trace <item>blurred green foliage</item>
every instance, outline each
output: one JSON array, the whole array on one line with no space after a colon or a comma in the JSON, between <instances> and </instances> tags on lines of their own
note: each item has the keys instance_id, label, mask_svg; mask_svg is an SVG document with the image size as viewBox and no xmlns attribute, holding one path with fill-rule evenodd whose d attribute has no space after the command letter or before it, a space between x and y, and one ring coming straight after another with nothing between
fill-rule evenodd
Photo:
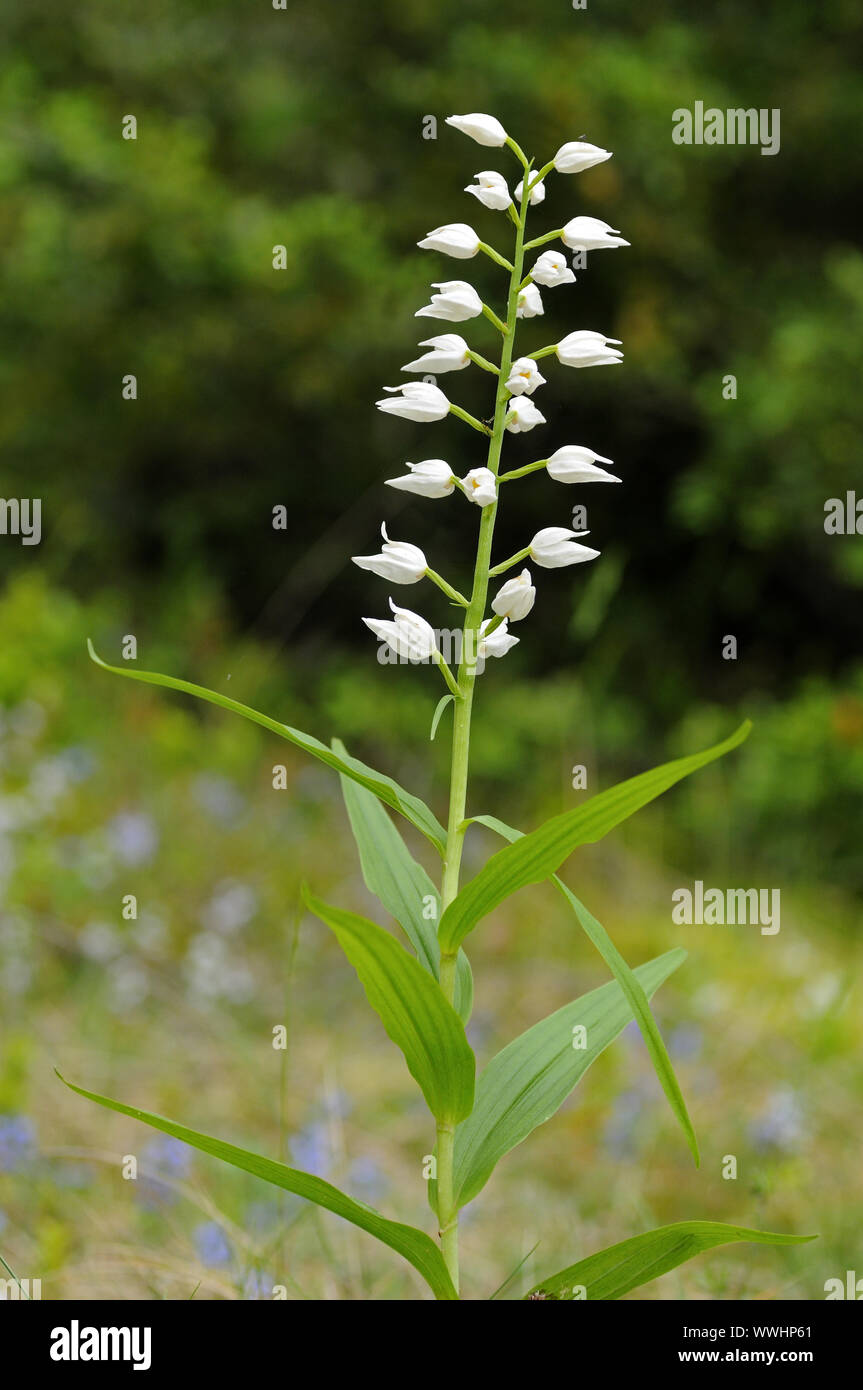
<instances>
[{"instance_id":1,"label":"blurred green foliage","mask_svg":"<svg viewBox=\"0 0 863 1390\"><path fill-rule=\"evenodd\" d=\"M546 294L546 320L523 327L526 348L585 325L624 338L626 365L616 373L550 371L547 443L584 442L618 461L625 489L579 491L608 568L546 580L531 624L529 669L566 667L590 654L597 694L634 684L652 717L667 724L699 693L732 701L756 687L785 693L802 672L837 673L860 651L863 553L855 540L823 535L823 501L852 487L862 412L853 324L863 302L863 269L853 205L859 170L861 22L852 0L767 5L758 11L730 0L695 14L677 3L570 6L563 0L542 0L527 13L519 0L384 0L373 6L235 4L235 0L183 0L182 4L87 0L58 24L50 9L9 0L0 27L11 56L0 80L0 236L6 248L0 302L0 432L6 493L44 496L46 535L38 558L4 544L4 563L45 566L79 591L101 586L110 571L138 625L155 635L179 583L219 584L237 620L317 657L323 643L363 641L356 606L382 604L378 582L351 575L346 556L369 548L382 515L427 546L438 569L465 574L474 520L451 504L410 503L380 488L406 458L442 453L459 469L479 463L475 441L456 421L423 428L376 416L371 403L416 347L415 310L453 263L414 249L429 225L469 217L492 240L509 225L461 193L478 163L514 169L508 152L484 151L442 125L445 114L466 106L495 112L539 158L580 134L616 151L614 160L580 177L551 179L537 231L582 210L622 227L633 248L593 259L575 288ZM752 146L681 147L671 142L672 110L694 103L781 109L781 153L769 158ZM520 485L519 508L502 509L499 553L511 553L534 525L566 522L574 496L541 476ZM484 414L488 382L467 372L453 390ZM472 262L468 269L494 301L498 270ZM534 439L507 441L514 463L534 457ZM282 502L291 512L288 532L272 531L271 507ZM737 664L719 658L726 631L741 642ZM137 375L139 400L121 400L121 378ZM137 116L138 141L121 140L121 118ZM471 324L480 350L492 343L493 328ZM287 270L272 270L274 245L287 246ZM440 121L437 140L421 138L426 114ZM737 401L721 397L726 373L738 379Z\"/></svg>"}]
</instances>

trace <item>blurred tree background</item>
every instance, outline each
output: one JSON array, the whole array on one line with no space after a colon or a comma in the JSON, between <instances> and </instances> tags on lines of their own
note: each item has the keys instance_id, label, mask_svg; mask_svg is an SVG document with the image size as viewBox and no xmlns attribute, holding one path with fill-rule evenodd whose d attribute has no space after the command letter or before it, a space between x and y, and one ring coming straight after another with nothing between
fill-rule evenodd
<instances>
[{"instance_id":1,"label":"blurred tree background","mask_svg":"<svg viewBox=\"0 0 863 1390\"><path fill-rule=\"evenodd\" d=\"M485 461L477 437L453 419L428 427L382 417L372 404L439 325L412 317L434 281L465 277L496 305L501 274L489 261L456 262L415 249L430 227L463 219L506 250L511 224L461 192L477 168L518 176L508 152L480 148L443 124L449 112L491 111L540 162L577 137L614 150L614 159L576 177L551 177L531 235L586 213L620 228L631 248L593 256L575 286L545 292L545 316L522 325L520 352L588 327L624 340L619 370L574 372L549 361L540 433L506 438L507 467L575 442L613 459L625 486L564 489L541 474L525 480L497 526L498 559L585 502L598 562L538 577L538 601L513 652L484 675L476 722L473 806L525 825L574 802L572 764L589 766L589 792L756 721L749 743L581 859L592 903L635 961L670 945L667 875L777 884L792 895L766 971L759 938L701 938L693 995L674 996L683 1031L714 1025L700 1112L733 1114L758 1172L736 1212L674 1158L643 1171L615 1160L674 1132L630 1089L613 1136L561 1119L585 1176L578 1200L582 1230L621 1239L652 1214L674 1220L685 1192L695 1213L824 1233L823 1267L823 1276L845 1269L851 1161L842 1148L849 1093L861 1089L859 1027L844 1014L863 876L863 538L824 534L824 502L858 486L863 397L858 381L863 272L856 191L861 174L863 22L855 0L685 3L523 0L286 0L86 0L61 10L43 0L6 0L0 19L0 442L3 496L43 498L43 540L34 548L0 535L0 983L0 1233L11 1202L6 1249L74 1291L83 1240L89 1288L113 1298L113 1265L94 1263L85 1232L106 1191L64 1180L43 1151L32 1211L4 1181L41 1136L77 1131L82 1145L106 1123L54 1094L50 1064L125 1098L192 1121L261 1148L260 1045L281 1008L282 965L301 873L345 896L359 891L333 782L243 725L100 674L85 660L86 635L116 662L123 633L138 636L138 664L216 687L328 740L331 735L438 804L447 769L447 724L427 743L438 690L425 670L380 668L361 614L385 614L387 588L348 560L375 548L382 518L460 587L468 581L478 514L455 499L428 504L382 486L410 460L444 456L459 474ZM486 1051L570 996L606 978L559 922L523 903L476 948L491 976L474 1023ZM311 932L299 958L299 1032L309 1040L279 1121L319 1147L336 1122L315 1099L345 967ZM674 145L672 112L694 106L780 110L782 147ZM342 1080L367 1108L347 1147L383 1165L398 1190L422 1144L408 1112L395 1155L382 1141L395 1107L378 1101L359 1046ZM486 1228L509 1232L506 1213L549 1203L567 1180L550 1137L543 1166L519 1159ZM488 377L469 371L441 382L466 409L489 414ZM151 1296L141 1253L165 1231L142 1213L130 1296ZM687 1296L739 1296L752 1267L745 1252L729 1284L672 1285ZM198 1274L183 1234L167 1296L187 1296ZM141 923L118 923L118 895L135 889L148 904ZM273 809L273 758L291 764L291 795ZM449 610L430 589L406 600L442 626ZM206 1296L251 1296L242 1276L203 1285ZM489 1258L491 1288L532 1240ZM495 331L483 318L465 326L472 346L491 352ZM128 1238L127 1206L116 1203L99 1234ZM611 1060L587 1105L618 1093ZM251 1230L237 1188L224 1189L239 1229ZM684 1069L703 1047L688 1036L672 1051ZM124 116L137 117L137 140L120 138ZM725 635L737 637L738 660L722 659ZM810 1219L813 1191L835 1206ZM137 377L137 400L121 397L126 375Z\"/></svg>"},{"instance_id":2,"label":"blurred tree background","mask_svg":"<svg viewBox=\"0 0 863 1390\"><path fill-rule=\"evenodd\" d=\"M748 6L726 0L693 18L679 3L590 5L404 1L352 7L211 0L139 4L89 0L58 24L52 7L10 0L0 24L8 55L1 80L2 417L5 494L44 497L44 542L37 551L3 543L4 570L40 569L81 597L117 590L145 655L170 624L180 594L207 593L235 630L262 638L318 683L352 650L377 674L359 614L382 608L380 584L351 570L347 555L372 549L383 515L397 534L421 541L439 570L466 575L475 521L453 505L424 506L380 487L409 458L445 455L458 471L480 463L477 442L455 421L423 428L381 418L371 404L421 336L412 317L434 279L468 273L494 303L499 274L489 262L462 267L414 248L430 225L469 218L492 241L507 225L460 192L477 165L507 168L508 152L485 152L442 125L451 110L493 110L539 159L578 135L615 150L615 159L580 177L551 179L536 231L584 211L621 227L632 249L594 258L575 288L546 295L546 318L525 326L522 351L586 326L624 339L625 367L613 373L552 369L544 397L552 423L542 446L581 441L616 460L626 488L566 491L543 477L521 487L518 508L503 508L497 554L512 553L538 525L567 522L572 501L585 501L602 563L544 581L525 638L494 681L517 682L521 671L578 676L596 716L615 709L607 752L619 757L665 735L700 703L750 709L795 698L833 724L816 733L801 719L812 757L833 736L839 773L832 833L849 826L842 799L860 787L842 768L860 755L863 711L852 674L860 655L863 549L856 538L824 536L823 503L853 487L862 412L856 355L863 277L854 194L859 166L861 22L852 0L762 6L756 42ZM671 142L672 110L694 104L780 109L781 153L765 158L757 146L678 146ZM455 398L484 414L489 384L471 372L457 379ZM512 463L534 457L536 437L507 441ZM485 320L469 327L480 351L494 340ZM738 661L721 659L723 635L738 637ZM123 115L137 116L138 140L120 139ZM125 374L138 377L138 401L121 399ZM820 844L850 868L851 844ZM288 507L288 530L272 530L275 504ZM421 138L426 114L440 122L436 141ZM287 247L287 270L273 270L272 248ZM737 377L737 400L723 399L724 375ZM775 774L786 784L807 773L788 765ZM837 716L829 692L844 691Z\"/></svg>"}]
</instances>

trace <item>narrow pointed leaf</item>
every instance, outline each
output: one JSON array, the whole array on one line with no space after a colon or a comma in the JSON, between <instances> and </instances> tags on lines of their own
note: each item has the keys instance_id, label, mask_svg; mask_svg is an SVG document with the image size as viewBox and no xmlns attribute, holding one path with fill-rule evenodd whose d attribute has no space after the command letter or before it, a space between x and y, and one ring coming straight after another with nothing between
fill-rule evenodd
<instances>
[{"instance_id":1,"label":"narrow pointed leaf","mask_svg":"<svg viewBox=\"0 0 863 1390\"><path fill-rule=\"evenodd\" d=\"M370 1003L380 1017L389 1036L403 1053L409 1070L422 1091L431 1112L440 1124L456 1124L472 1110L475 1078L475 1058L467 1041L463 1024L431 974L386 930L359 915L324 904L304 888L304 899L310 910L332 929L348 959L354 967Z\"/></svg>"},{"instance_id":2,"label":"narrow pointed leaf","mask_svg":"<svg viewBox=\"0 0 863 1390\"><path fill-rule=\"evenodd\" d=\"M475 1104L471 1114L456 1128L453 1188L462 1207L482 1189L499 1160L554 1115L598 1055L615 1039L632 1018L631 1008L619 984L611 982L570 1003L526 1031L495 1056L477 1080ZM679 947L637 968L635 975L648 996L686 959L686 952ZM586 1029L586 1048L573 1046L578 1024Z\"/></svg>"},{"instance_id":3,"label":"narrow pointed leaf","mask_svg":"<svg viewBox=\"0 0 863 1390\"><path fill-rule=\"evenodd\" d=\"M454 696L451 694L446 694L439 701L433 716L430 732L430 741L434 741L439 723L442 716L449 703L454 703Z\"/></svg>"},{"instance_id":4,"label":"narrow pointed leaf","mask_svg":"<svg viewBox=\"0 0 863 1390\"><path fill-rule=\"evenodd\" d=\"M605 929L558 876L554 875L551 879L574 912L585 933L606 963L625 994L641 1032L658 1078L684 1134L696 1165L700 1164L697 1139L682 1092L660 1031L652 1015L647 997L636 976ZM514 842L521 834L495 817L480 816L474 819Z\"/></svg>"},{"instance_id":5,"label":"narrow pointed leaf","mask_svg":"<svg viewBox=\"0 0 863 1390\"><path fill-rule=\"evenodd\" d=\"M586 1258L543 1281L526 1294L526 1298L568 1301L585 1297L590 1300L613 1300L658 1277L706 1250L723 1244L742 1242L776 1245L799 1244L818 1238L813 1235L802 1236L765 1232L711 1221L688 1221L665 1226L621 1242Z\"/></svg>"},{"instance_id":6,"label":"narrow pointed leaf","mask_svg":"<svg viewBox=\"0 0 863 1390\"><path fill-rule=\"evenodd\" d=\"M443 914L439 932L442 949L451 952L459 945L480 920L519 888L551 878L577 846L598 841L610 830L683 778L738 746L748 735L752 725L747 720L730 738L706 751L673 761L623 782L591 798L581 806L552 818L543 825L493 855L480 872L465 885Z\"/></svg>"},{"instance_id":7,"label":"narrow pointed leaf","mask_svg":"<svg viewBox=\"0 0 863 1390\"><path fill-rule=\"evenodd\" d=\"M237 714L276 734L338 772L366 787L384 802L404 816L432 843L442 856L445 850L446 832L421 799L408 792L392 779L352 757L340 757L318 739L280 722L222 694L180 679L157 673L113 666L105 662L98 656L92 643L88 639L88 648L92 660L103 669L130 679L179 691L210 703Z\"/></svg>"},{"instance_id":8,"label":"narrow pointed leaf","mask_svg":"<svg viewBox=\"0 0 863 1390\"><path fill-rule=\"evenodd\" d=\"M153 1113L129 1106L67 1082L58 1071L59 1078L72 1091L104 1107L140 1121L216 1158L310 1201L336 1214L372 1235L400 1254L417 1270L439 1300L455 1300L457 1296L438 1247L426 1233L414 1227L389 1220L367 1205L348 1196L321 1178L225 1142Z\"/></svg>"},{"instance_id":9,"label":"narrow pointed leaf","mask_svg":"<svg viewBox=\"0 0 863 1390\"><path fill-rule=\"evenodd\" d=\"M440 915L440 894L425 869L413 858L388 813L373 793L343 776L341 782L343 796L360 857L365 884L401 926L416 951L419 963L438 979L440 953L437 931ZM454 1008L465 1023L470 1016L473 996L473 983L471 969L465 953L460 950L457 964ZM332 745L338 755L345 756L347 751L337 739ZM434 908L433 915L427 914L430 901Z\"/></svg>"}]
</instances>

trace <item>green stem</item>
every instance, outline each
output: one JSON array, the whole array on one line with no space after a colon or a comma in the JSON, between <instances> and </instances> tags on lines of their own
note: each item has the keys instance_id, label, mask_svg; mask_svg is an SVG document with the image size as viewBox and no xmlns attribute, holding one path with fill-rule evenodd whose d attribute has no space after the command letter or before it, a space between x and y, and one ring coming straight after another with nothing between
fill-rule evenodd
<instances>
[{"instance_id":1,"label":"green stem","mask_svg":"<svg viewBox=\"0 0 863 1390\"><path fill-rule=\"evenodd\" d=\"M469 600L464 597L461 593L452 586L439 574L429 567L427 567L424 576L433 582L452 600L459 605L465 608L469 607Z\"/></svg>"},{"instance_id":2,"label":"green stem","mask_svg":"<svg viewBox=\"0 0 863 1390\"><path fill-rule=\"evenodd\" d=\"M484 370L495 375L499 374L499 368L477 352L469 349L469 356L471 361Z\"/></svg>"},{"instance_id":3,"label":"green stem","mask_svg":"<svg viewBox=\"0 0 863 1390\"><path fill-rule=\"evenodd\" d=\"M500 475L499 481L501 482L517 479L539 470L545 468L548 460L542 459L526 465L520 468L514 470L510 470L505 473Z\"/></svg>"},{"instance_id":4,"label":"green stem","mask_svg":"<svg viewBox=\"0 0 863 1390\"><path fill-rule=\"evenodd\" d=\"M450 402L449 408L450 412L478 431L487 435L491 433L488 427L468 412L456 405Z\"/></svg>"},{"instance_id":5,"label":"green stem","mask_svg":"<svg viewBox=\"0 0 863 1390\"><path fill-rule=\"evenodd\" d=\"M466 812L472 708L477 669L479 633L487 602L492 544L498 501L482 508L472 591L463 629L461 657L456 680L462 697L455 701L447 836L441 892L442 911L446 909L458 894ZM513 358L519 290L523 273L525 224L527 215L529 164L513 142L508 141L526 167L507 302L507 314L497 385L493 425L490 436L486 466L498 477L507 405L510 395L506 385ZM454 1136L450 1126L437 1127L437 1204L442 1253L456 1290L459 1286L458 1240L458 1213L453 1186ZM441 952L439 985L450 1004L454 998L457 954Z\"/></svg>"},{"instance_id":6,"label":"green stem","mask_svg":"<svg viewBox=\"0 0 863 1390\"><path fill-rule=\"evenodd\" d=\"M505 561L494 567L490 572L490 577L496 577L528 557L531 549L527 547Z\"/></svg>"},{"instance_id":7,"label":"green stem","mask_svg":"<svg viewBox=\"0 0 863 1390\"><path fill-rule=\"evenodd\" d=\"M493 261L511 272L513 268L510 262L499 254L494 248L480 240L479 245L479 249L492 259Z\"/></svg>"},{"instance_id":8,"label":"green stem","mask_svg":"<svg viewBox=\"0 0 863 1390\"><path fill-rule=\"evenodd\" d=\"M524 249L525 251L533 249L555 239L559 238L562 234L563 228L559 228L551 231L527 243Z\"/></svg>"},{"instance_id":9,"label":"green stem","mask_svg":"<svg viewBox=\"0 0 863 1390\"><path fill-rule=\"evenodd\" d=\"M482 308L482 312L498 329L504 336L507 332L507 326L490 307L483 303Z\"/></svg>"}]
</instances>

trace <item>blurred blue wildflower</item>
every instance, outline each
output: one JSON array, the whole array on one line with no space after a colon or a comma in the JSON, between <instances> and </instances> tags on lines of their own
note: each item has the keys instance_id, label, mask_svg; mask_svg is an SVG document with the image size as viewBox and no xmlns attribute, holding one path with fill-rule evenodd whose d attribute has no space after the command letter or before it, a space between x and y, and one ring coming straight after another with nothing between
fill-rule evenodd
<instances>
[{"instance_id":1,"label":"blurred blue wildflower","mask_svg":"<svg viewBox=\"0 0 863 1390\"><path fill-rule=\"evenodd\" d=\"M198 1225L194 1232L194 1243L199 1258L203 1264L209 1267L225 1266L231 1262L232 1251L224 1230L217 1222L209 1221Z\"/></svg>"},{"instance_id":2,"label":"blurred blue wildflower","mask_svg":"<svg viewBox=\"0 0 863 1390\"><path fill-rule=\"evenodd\" d=\"M195 778L192 787L194 797L200 806L215 820L222 824L230 824L238 818L245 806L244 799L231 781L225 777L216 774L202 773Z\"/></svg>"},{"instance_id":3,"label":"blurred blue wildflower","mask_svg":"<svg viewBox=\"0 0 863 1390\"><path fill-rule=\"evenodd\" d=\"M290 1144L291 1152L298 1167L318 1177L326 1177L331 1167L331 1157L326 1126L320 1121L309 1124L292 1137Z\"/></svg>"},{"instance_id":4,"label":"blurred blue wildflower","mask_svg":"<svg viewBox=\"0 0 863 1390\"><path fill-rule=\"evenodd\" d=\"M22 1170L36 1157L37 1150L35 1125L28 1117L18 1114L0 1115L0 1172L17 1172Z\"/></svg>"},{"instance_id":5,"label":"blurred blue wildflower","mask_svg":"<svg viewBox=\"0 0 863 1390\"><path fill-rule=\"evenodd\" d=\"M697 1025L684 1023L679 1025L670 1032L668 1039L668 1047L670 1055L674 1058L682 1061L695 1060L701 1053L703 1045L703 1032Z\"/></svg>"},{"instance_id":6,"label":"blurred blue wildflower","mask_svg":"<svg viewBox=\"0 0 863 1390\"><path fill-rule=\"evenodd\" d=\"M145 1171L141 1172L136 1186L138 1199L147 1210L154 1210L160 1206L173 1203L176 1199L174 1188L165 1181L161 1181L160 1176L177 1182L186 1177L190 1171L192 1154L188 1146L170 1136L164 1136L150 1142L141 1154L141 1166Z\"/></svg>"},{"instance_id":7,"label":"blurred blue wildflower","mask_svg":"<svg viewBox=\"0 0 863 1390\"><path fill-rule=\"evenodd\" d=\"M786 1151L793 1150L804 1135L803 1111L799 1099L790 1087L779 1087L769 1096L759 1115L749 1127L749 1138L756 1148L762 1150L773 1148Z\"/></svg>"},{"instance_id":8,"label":"blurred blue wildflower","mask_svg":"<svg viewBox=\"0 0 863 1390\"><path fill-rule=\"evenodd\" d=\"M360 1199L372 1203L379 1200L387 1193L390 1185L378 1163L373 1158L362 1157L353 1161L349 1170L349 1186L357 1194Z\"/></svg>"},{"instance_id":9,"label":"blurred blue wildflower","mask_svg":"<svg viewBox=\"0 0 863 1390\"><path fill-rule=\"evenodd\" d=\"M155 854L159 839L158 829L152 817L142 812L119 812L108 824L108 834L112 849L124 864L132 866L149 862Z\"/></svg>"},{"instance_id":10,"label":"blurred blue wildflower","mask_svg":"<svg viewBox=\"0 0 863 1390\"><path fill-rule=\"evenodd\" d=\"M274 1287L272 1276L259 1270L254 1269L249 1271L244 1283L244 1297L249 1300L271 1299Z\"/></svg>"},{"instance_id":11,"label":"blurred blue wildflower","mask_svg":"<svg viewBox=\"0 0 863 1390\"><path fill-rule=\"evenodd\" d=\"M224 880L216 885L212 896L201 912L201 923L207 930L230 934L247 924L255 915L258 905L257 895L249 885L236 880Z\"/></svg>"},{"instance_id":12,"label":"blurred blue wildflower","mask_svg":"<svg viewBox=\"0 0 863 1390\"><path fill-rule=\"evenodd\" d=\"M622 1093L615 1101L610 1115L604 1127L603 1140L605 1147L617 1156L622 1157L636 1153L635 1129L642 1110L643 1098L638 1090L631 1089Z\"/></svg>"}]
</instances>

